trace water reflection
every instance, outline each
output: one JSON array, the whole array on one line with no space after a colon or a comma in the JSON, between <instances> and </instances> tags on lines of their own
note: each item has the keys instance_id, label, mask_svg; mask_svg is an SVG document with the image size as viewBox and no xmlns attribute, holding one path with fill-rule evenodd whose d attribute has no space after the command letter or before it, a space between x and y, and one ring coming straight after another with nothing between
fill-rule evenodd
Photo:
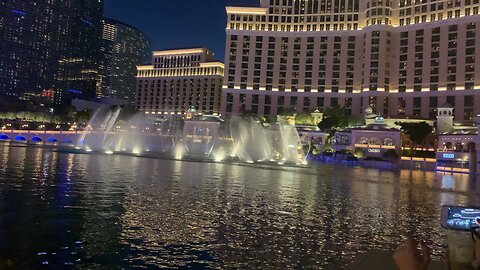
<instances>
[{"instance_id":1,"label":"water reflection","mask_svg":"<svg viewBox=\"0 0 480 270\"><path fill-rule=\"evenodd\" d=\"M78 155L58 153L46 149L15 147L0 144L0 263L10 260L17 268L36 269L46 266L51 268L108 269L148 267L182 268L297 269L301 268L338 269L348 264L354 256L371 248L392 249L402 240L402 235L413 233L431 244L436 255L440 256L444 241L444 233L439 225L439 209L442 204L480 204L474 192L480 187L480 179L466 176L404 171L399 173L383 172L359 168L321 167L317 175L220 164L180 162L111 155Z\"/></svg>"}]
</instances>

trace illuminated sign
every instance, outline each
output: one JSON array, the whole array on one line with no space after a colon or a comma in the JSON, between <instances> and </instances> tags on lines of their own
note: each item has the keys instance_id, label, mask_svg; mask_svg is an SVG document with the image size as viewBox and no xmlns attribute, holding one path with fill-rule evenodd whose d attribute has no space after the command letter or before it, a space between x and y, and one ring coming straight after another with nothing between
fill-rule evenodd
<instances>
[{"instance_id":1,"label":"illuminated sign","mask_svg":"<svg viewBox=\"0 0 480 270\"><path fill-rule=\"evenodd\" d=\"M379 153L382 151L379 149L368 149L368 152L371 153Z\"/></svg>"},{"instance_id":2,"label":"illuminated sign","mask_svg":"<svg viewBox=\"0 0 480 270\"><path fill-rule=\"evenodd\" d=\"M455 158L455 154L451 153L444 153L443 156L443 158L450 159L454 159Z\"/></svg>"}]
</instances>

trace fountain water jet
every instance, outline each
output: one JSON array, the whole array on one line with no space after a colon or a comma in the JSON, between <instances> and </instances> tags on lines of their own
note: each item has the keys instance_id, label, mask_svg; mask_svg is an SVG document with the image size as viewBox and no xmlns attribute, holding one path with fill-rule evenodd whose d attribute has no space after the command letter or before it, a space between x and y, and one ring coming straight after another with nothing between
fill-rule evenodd
<instances>
[{"instance_id":1,"label":"fountain water jet","mask_svg":"<svg viewBox=\"0 0 480 270\"><path fill-rule=\"evenodd\" d=\"M303 146L295 126L284 124L273 124L267 128L254 116L240 117L233 117L226 122L217 116L199 116L192 119L184 120L174 116L161 119L139 113L126 120L121 120L121 108L115 108L103 107L95 112L86 129L77 143L75 148L90 152L100 152L106 154L122 153L140 156L146 154L150 156L166 157L178 159L206 159L218 162L226 160L238 160L245 163L270 162L281 164L306 164L306 158L303 152Z\"/></svg>"}]
</instances>

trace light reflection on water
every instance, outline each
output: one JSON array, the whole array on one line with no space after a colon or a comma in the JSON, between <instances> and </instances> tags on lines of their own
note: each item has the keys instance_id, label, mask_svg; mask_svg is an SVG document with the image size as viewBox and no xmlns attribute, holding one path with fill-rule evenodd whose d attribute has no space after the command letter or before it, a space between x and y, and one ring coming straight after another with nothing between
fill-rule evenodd
<instances>
[{"instance_id":1,"label":"light reflection on water","mask_svg":"<svg viewBox=\"0 0 480 270\"><path fill-rule=\"evenodd\" d=\"M403 171L399 173L353 168L322 166L317 174L301 174L296 172L219 164L183 162L110 155L81 155L67 154L39 148L13 147L0 143L0 269L10 262L15 268L34 269L70 268L87 269L149 268L240 269L297 269L301 268L338 269L348 264L357 254L373 248L392 249L402 240L402 235L413 233L433 246L438 259L444 243L444 233L439 226L439 209L442 204L457 204L476 205L480 203L472 191L479 191L480 181L463 175L452 176L433 173Z\"/></svg>"}]
</instances>

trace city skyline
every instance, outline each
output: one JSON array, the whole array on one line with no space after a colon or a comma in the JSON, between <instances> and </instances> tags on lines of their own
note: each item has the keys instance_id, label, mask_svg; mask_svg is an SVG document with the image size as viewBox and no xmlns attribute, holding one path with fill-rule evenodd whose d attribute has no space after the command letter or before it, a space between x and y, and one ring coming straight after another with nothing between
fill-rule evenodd
<instances>
[{"instance_id":1,"label":"city skyline","mask_svg":"<svg viewBox=\"0 0 480 270\"><path fill-rule=\"evenodd\" d=\"M237 6L258 6L261 0L231 0L221 1L217 0L199 1L170 1L166 2L162 1L155 2L144 0L137 1L115 0L105 0L104 16L121 21L138 28L142 31L150 38L152 50L161 50L178 48L199 47L207 47L215 52L215 58L224 62L225 42L225 27L227 19L225 11L225 7L230 5ZM175 23L175 27L171 26Z\"/></svg>"}]
</instances>

